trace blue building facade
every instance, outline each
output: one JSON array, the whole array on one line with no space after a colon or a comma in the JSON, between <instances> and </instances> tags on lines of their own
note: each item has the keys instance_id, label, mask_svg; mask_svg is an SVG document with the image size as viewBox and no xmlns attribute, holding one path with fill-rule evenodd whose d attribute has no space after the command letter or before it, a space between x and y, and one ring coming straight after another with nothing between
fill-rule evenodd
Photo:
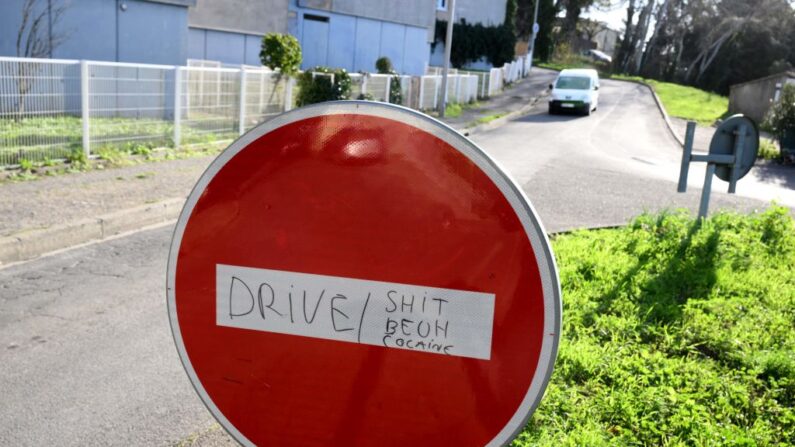
<instances>
[{"instance_id":1,"label":"blue building facade","mask_svg":"<svg viewBox=\"0 0 795 447\"><path fill-rule=\"evenodd\" d=\"M403 74L422 75L430 57L429 29L413 25L301 7L295 2L290 5L290 19L288 23L288 31L298 39L301 44L303 52L302 70L317 66L327 66L345 69L349 71L375 71L375 61L384 55L390 59L396 71Z\"/></svg>"},{"instance_id":2,"label":"blue building facade","mask_svg":"<svg viewBox=\"0 0 795 447\"><path fill-rule=\"evenodd\" d=\"M62 41L53 47L46 57L65 59L77 59L175 65L185 63L188 55L188 7L195 4L196 0L82 0L76 1L52 0L54 7L66 5L60 21L55 22L51 30L44 26L39 36L45 41ZM0 5L0 56L17 56L16 38L21 22L21 13L25 0L1 0ZM36 13L47 13L47 1L38 1Z\"/></svg>"},{"instance_id":3,"label":"blue building facade","mask_svg":"<svg viewBox=\"0 0 795 447\"><path fill-rule=\"evenodd\" d=\"M190 27L188 31L188 59L195 59L219 61L226 64L238 65L242 64L259 66L261 63L259 55L261 46L262 36L258 35L235 32Z\"/></svg>"},{"instance_id":4,"label":"blue building facade","mask_svg":"<svg viewBox=\"0 0 795 447\"><path fill-rule=\"evenodd\" d=\"M387 0L295 0L37 0L38 13L46 12L47 5L66 6L63 17L40 35L46 40L62 41L43 57L174 65L185 65L188 59L212 60L227 64L261 65L259 56L262 36L269 32L290 33L298 39L302 46L305 69L320 65L356 71L375 71L375 60L383 56L389 57L398 73L422 75L428 65L436 0L403 0L399 2ZM0 56L17 56L16 39L25 0L0 0Z\"/></svg>"}]
</instances>

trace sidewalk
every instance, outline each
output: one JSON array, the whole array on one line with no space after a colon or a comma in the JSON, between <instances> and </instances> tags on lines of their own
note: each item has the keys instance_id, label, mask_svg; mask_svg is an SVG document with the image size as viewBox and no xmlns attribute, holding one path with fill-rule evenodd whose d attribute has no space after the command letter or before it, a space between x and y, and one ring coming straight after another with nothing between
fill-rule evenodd
<instances>
[{"instance_id":1,"label":"sidewalk","mask_svg":"<svg viewBox=\"0 0 795 447\"><path fill-rule=\"evenodd\" d=\"M49 252L139 229L148 226L167 223L177 218L185 199L200 176L215 157L205 157L147 163L126 167L47 177L31 181L0 184L0 265L34 258ZM464 110L460 117L443 120L466 135L497 126L509 118L526 111L546 90L546 81L531 75L487 101L481 102L479 107ZM498 114L502 118L473 127L480 118L493 117ZM534 68L532 72L537 73L544 70Z\"/></svg>"}]
</instances>

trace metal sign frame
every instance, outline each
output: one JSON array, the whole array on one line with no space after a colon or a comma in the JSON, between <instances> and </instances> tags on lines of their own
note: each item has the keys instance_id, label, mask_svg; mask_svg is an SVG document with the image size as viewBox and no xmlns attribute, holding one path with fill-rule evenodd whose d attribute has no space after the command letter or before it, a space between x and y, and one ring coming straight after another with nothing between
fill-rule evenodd
<instances>
[{"instance_id":1,"label":"metal sign frame","mask_svg":"<svg viewBox=\"0 0 795 447\"><path fill-rule=\"evenodd\" d=\"M729 118L720 125L713 136L708 154L693 154L693 146L696 123L690 120L687 124L683 152L677 189L678 193L685 193L687 189L687 180L690 162L707 162L707 168L700 203L698 217L703 219L707 216L712 184L712 179L718 168L728 169L728 193L735 194L737 182L748 173L753 165L753 161L748 167L743 165L744 158L749 153L753 153L751 160L755 159L758 148L758 131L754 122L740 113ZM722 134L731 134L733 143L731 149L721 146L720 138ZM750 139L755 136L755 140Z\"/></svg>"}]
</instances>

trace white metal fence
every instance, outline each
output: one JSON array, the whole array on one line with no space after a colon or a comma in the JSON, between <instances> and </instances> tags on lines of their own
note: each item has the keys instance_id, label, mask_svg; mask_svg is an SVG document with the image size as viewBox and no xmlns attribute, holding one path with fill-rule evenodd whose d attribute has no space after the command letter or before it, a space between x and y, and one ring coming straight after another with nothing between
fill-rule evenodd
<instances>
[{"instance_id":1,"label":"white metal fence","mask_svg":"<svg viewBox=\"0 0 795 447\"><path fill-rule=\"evenodd\" d=\"M128 151L232 139L270 117L290 108L292 95L292 82L275 72L259 67L222 68L207 61L191 61L188 67L107 62L17 58L0 58L0 166L67 158L81 155L90 156L110 148Z\"/></svg>"},{"instance_id":2,"label":"white metal fence","mask_svg":"<svg viewBox=\"0 0 795 447\"><path fill-rule=\"evenodd\" d=\"M73 148L80 148L82 144L80 113L81 109L81 68L79 62L47 59L14 59L2 58L0 62L0 165L18 164L20 160L54 159L66 157Z\"/></svg>"},{"instance_id":3,"label":"white metal fence","mask_svg":"<svg viewBox=\"0 0 795 447\"><path fill-rule=\"evenodd\" d=\"M86 61L0 57L0 166L95 155L111 149L135 152L143 149L230 140L269 118L292 108L295 81L263 67L242 66L230 68L213 61L189 60L187 66L177 66ZM352 74L351 98L365 97L379 101L391 101L391 88L401 88L401 105L422 110L435 109L445 93L449 103L466 103L500 92L504 83L522 76L521 63L515 62L487 73L450 71L446 93L441 90L441 75L428 75L419 77L399 76L399 82L392 83L393 75L369 74Z\"/></svg>"}]
</instances>

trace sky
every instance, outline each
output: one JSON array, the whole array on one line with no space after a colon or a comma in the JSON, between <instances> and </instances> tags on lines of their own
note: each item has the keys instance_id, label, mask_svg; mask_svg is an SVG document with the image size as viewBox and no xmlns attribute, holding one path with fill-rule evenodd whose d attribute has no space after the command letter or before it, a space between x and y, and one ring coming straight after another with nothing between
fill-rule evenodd
<instances>
[{"instance_id":1,"label":"sky","mask_svg":"<svg viewBox=\"0 0 795 447\"><path fill-rule=\"evenodd\" d=\"M622 31L624 27L623 21L626 16L626 2L620 2L621 4L613 9L608 11L602 11L592 7L590 10L582 14L583 17L590 18L607 23L610 28L618 31Z\"/></svg>"}]
</instances>

